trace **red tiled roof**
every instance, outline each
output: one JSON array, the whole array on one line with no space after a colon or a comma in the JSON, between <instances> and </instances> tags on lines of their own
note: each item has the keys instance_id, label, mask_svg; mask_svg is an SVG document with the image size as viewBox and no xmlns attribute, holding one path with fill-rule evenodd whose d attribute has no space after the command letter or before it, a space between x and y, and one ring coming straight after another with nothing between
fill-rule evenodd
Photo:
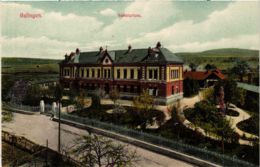
<instances>
[{"instance_id":1,"label":"red tiled roof","mask_svg":"<svg viewBox=\"0 0 260 167\"><path fill-rule=\"evenodd\" d=\"M185 78L190 78L196 80L204 80L208 78L211 74L215 74L219 79L224 79L225 77L221 72L219 69L215 69L217 70L207 71L184 71L183 76Z\"/></svg>"}]
</instances>

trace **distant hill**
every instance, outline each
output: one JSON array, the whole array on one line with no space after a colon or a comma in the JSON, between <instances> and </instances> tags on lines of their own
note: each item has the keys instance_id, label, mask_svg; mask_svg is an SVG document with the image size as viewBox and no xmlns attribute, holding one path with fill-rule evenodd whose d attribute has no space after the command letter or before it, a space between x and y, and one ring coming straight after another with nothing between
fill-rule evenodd
<instances>
[{"instance_id":1,"label":"distant hill","mask_svg":"<svg viewBox=\"0 0 260 167\"><path fill-rule=\"evenodd\" d=\"M177 53L175 54L181 57L187 57L191 56L202 57L258 57L259 55L259 50L240 49L237 48L226 48L222 49L216 49L199 52L183 52Z\"/></svg>"},{"instance_id":2,"label":"distant hill","mask_svg":"<svg viewBox=\"0 0 260 167\"><path fill-rule=\"evenodd\" d=\"M38 64L36 65L49 64L56 64L62 60L48 59L31 58L25 58L9 57L11 58L7 57L2 57L2 66L8 66L25 65L34 65Z\"/></svg>"},{"instance_id":3,"label":"distant hill","mask_svg":"<svg viewBox=\"0 0 260 167\"><path fill-rule=\"evenodd\" d=\"M225 69L232 68L235 64L236 61L242 60L247 62L252 68L256 68L259 62L259 50L240 49L236 48L226 48L222 49L216 49L199 52L189 52L175 53L175 54L183 59L185 64L188 65L191 63L195 63L196 65L204 67L207 64L213 64L217 66L217 67L221 69Z\"/></svg>"}]
</instances>

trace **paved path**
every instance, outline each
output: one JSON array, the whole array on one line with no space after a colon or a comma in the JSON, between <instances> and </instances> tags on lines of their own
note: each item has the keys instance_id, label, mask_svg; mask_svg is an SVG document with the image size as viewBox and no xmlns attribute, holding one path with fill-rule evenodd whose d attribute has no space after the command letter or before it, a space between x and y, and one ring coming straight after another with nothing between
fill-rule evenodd
<instances>
[{"instance_id":1,"label":"paved path","mask_svg":"<svg viewBox=\"0 0 260 167\"><path fill-rule=\"evenodd\" d=\"M243 136L244 133L247 138L259 138L259 137L253 134L245 132L245 131L240 130L237 126L238 123L245 120L250 118L251 117L250 114L249 114L242 109L241 109L236 106L232 104L229 105L233 108L230 108L230 109L238 112L239 114L239 116L230 116L226 115L226 118L231 121L231 125L240 136Z\"/></svg>"},{"instance_id":2,"label":"paved path","mask_svg":"<svg viewBox=\"0 0 260 167\"><path fill-rule=\"evenodd\" d=\"M2 124L2 129L9 132L12 132L17 135L23 136L41 145L45 145L47 138L50 145L48 146L57 151L57 147L58 123L50 120L50 117L42 115L27 115L16 113L14 113L14 120L11 122L6 122ZM136 149L137 153L140 157L141 161L137 162L136 166L141 167L189 167L194 166L182 161L173 159L144 149L128 144L130 149ZM83 135L88 135L87 131L63 124L61 126L62 131L61 132L62 144L69 146L78 136ZM113 139L116 143L120 141L117 141Z\"/></svg>"}]
</instances>

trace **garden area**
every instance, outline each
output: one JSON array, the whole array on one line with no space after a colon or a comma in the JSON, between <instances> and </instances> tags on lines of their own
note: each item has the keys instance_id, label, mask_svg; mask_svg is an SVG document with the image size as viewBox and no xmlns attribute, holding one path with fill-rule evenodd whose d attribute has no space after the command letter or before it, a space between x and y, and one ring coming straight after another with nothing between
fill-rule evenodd
<instances>
[{"instance_id":1,"label":"garden area","mask_svg":"<svg viewBox=\"0 0 260 167\"><path fill-rule=\"evenodd\" d=\"M258 157L259 153L257 143L253 146L241 145L238 142L239 137L230 126L228 121L221 115L215 105L207 101L203 101L196 104L194 109L188 109L185 113L186 117L197 126L199 126L206 130L207 134L215 135L215 139L210 138L209 136L205 136L199 132L185 127L182 123L183 120L179 114L177 108L173 107L171 109L171 119L165 121L165 116L162 111L155 110L152 106L152 103L147 103L151 105L143 105L149 108L145 111L143 107L139 108L138 106L143 106L140 104L145 104L144 100L140 103L140 99L149 99L150 97L143 98L145 95L141 95L132 107L128 106L122 106L116 102L113 104L101 104L98 96L92 95L92 106L70 113L82 117L92 118L100 121L114 124L145 132L168 139L195 146L204 149L210 150L222 154L223 152L230 157L234 156L246 161L256 164L258 164ZM153 128L149 128L155 121L158 126Z\"/></svg>"},{"instance_id":2,"label":"garden area","mask_svg":"<svg viewBox=\"0 0 260 167\"><path fill-rule=\"evenodd\" d=\"M140 129L140 127L143 131L145 129L149 126L154 124L154 123L158 125L159 126L164 122L165 118L165 117L164 113L158 110L154 109L153 105L153 99L149 96L147 92L144 92L142 99L145 101L142 101L145 106L141 106L137 104L136 105L132 107L128 106L123 106L117 103L115 99L114 104L101 104L100 99L100 97L94 94L89 95L92 97L92 102L91 106L72 112L71 114L95 119L100 121L107 122L119 125L122 125L131 128L136 129ZM136 102L139 102L140 99L136 99Z\"/></svg>"},{"instance_id":3,"label":"garden area","mask_svg":"<svg viewBox=\"0 0 260 167\"><path fill-rule=\"evenodd\" d=\"M184 113L186 118L191 122L192 122L196 130L196 126L201 127L205 132L206 136L213 136L218 139L223 140L230 143L237 143L239 138L239 135L235 133L234 129L231 128L230 125L229 121L225 119L221 113L218 110L215 105L207 101L202 101L197 103L196 103L194 108L190 108L185 110Z\"/></svg>"}]
</instances>

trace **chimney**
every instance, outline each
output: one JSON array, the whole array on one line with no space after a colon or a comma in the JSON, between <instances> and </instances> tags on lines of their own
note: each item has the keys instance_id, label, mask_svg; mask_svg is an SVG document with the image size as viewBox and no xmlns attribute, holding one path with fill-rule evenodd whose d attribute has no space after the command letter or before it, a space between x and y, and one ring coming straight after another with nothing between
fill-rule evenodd
<instances>
[{"instance_id":1,"label":"chimney","mask_svg":"<svg viewBox=\"0 0 260 167\"><path fill-rule=\"evenodd\" d=\"M76 55L79 55L80 53L80 51L77 47L76 51Z\"/></svg>"},{"instance_id":2,"label":"chimney","mask_svg":"<svg viewBox=\"0 0 260 167\"><path fill-rule=\"evenodd\" d=\"M152 48L150 47L148 47L148 54L151 54L152 52Z\"/></svg>"},{"instance_id":3,"label":"chimney","mask_svg":"<svg viewBox=\"0 0 260 167\"><path fill-rule=\"evenodd\" d=\"M161 43L158 41L156 45L156 47L158 50L161 46Z\"/></svg>"},{"instance_id":4,"label":"chimney","mask_svg":"<svg viewBox=\"0 0 260 167\"><path fill-rule=\"evenodd\" d=\"M99 52L101 53L103 51L103 47L101 46L100 45Z\"/></svg>"},{"instance_id":5,"label":"chimney","mask_svg":"<svg viewBox=\"0 0 260 167\"><path fill-rule=\"evenodd\" d=\"M66 52L65 57L66 62L68 60L68 56Z\"/></svg>"},{"instance_id":6,"label":"chimney","mask_svg":"<svg viewBox=\"0 0 260 167\"><path fill-rule=\"evenodd\" d=\"M132 50L132 46L130 45L128 45L128 49L127 53L130 53Z\"/></svg>"}]
</instances>

